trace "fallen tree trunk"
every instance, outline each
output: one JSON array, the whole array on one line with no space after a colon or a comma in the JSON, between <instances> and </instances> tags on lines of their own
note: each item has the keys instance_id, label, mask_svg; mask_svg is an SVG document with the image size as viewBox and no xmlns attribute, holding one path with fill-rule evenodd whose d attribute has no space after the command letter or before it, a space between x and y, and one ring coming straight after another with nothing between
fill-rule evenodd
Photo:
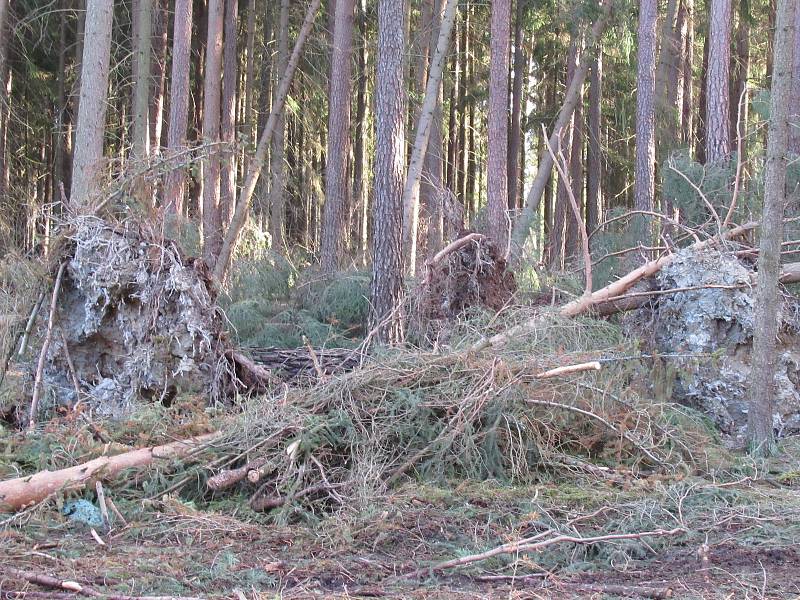
<instances>
[{"instance_id":1,"label":"fallen tree trunk","mask_svg":"<svg viewBox=\"0 0 800 600\"><path fill-rule=\"evenodd\" d=\"M646 263L605 287L590 294L586 294L565 305L560 309L559 314L565 317L573 317L589 312L599 305L612 301L619 301L638 282L655 274L674 260L676 254L667 254L657 259ZM536 324L536 317L489 338L485 338L473 345L472 350L477 351L490 347L496 347L515 337ZM697 242L689 247L697 251L710 247L722 241L734 239L743 235L758 226L759 222L750 222L703 241ZM796 271L800 278L800 265Z\"/></svg>"},{"instance_id":2,"label":"fallen tree trunk","mask_svg":"<svg viewBox=\"0 0 800 600\"><path fill-rule=\"evenodd\" d=\"M0 482L0 511L13 512L36 504L59 492L73 491L82 489L95 480L113 478L128 469L148 466L158 460L167 459L183 458L219 437L219 433L212 433L159 446L139 449L113 456L103 456L81 464L55 471L44 471L31 475Z\"/></svg>"}]
</instances>

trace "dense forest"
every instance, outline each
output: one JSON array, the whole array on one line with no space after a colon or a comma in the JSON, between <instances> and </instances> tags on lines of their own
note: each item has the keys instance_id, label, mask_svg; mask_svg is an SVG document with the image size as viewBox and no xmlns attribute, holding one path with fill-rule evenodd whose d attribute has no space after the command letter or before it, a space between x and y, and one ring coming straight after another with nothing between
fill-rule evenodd
<instances>
[{"instance_id":1,"label":"dense forest","mask_svg":"<svg viewBox=\"0 0 800 600\"><path fill-rule=\"evenodd\" d=\"M800 450L800 258L800 2L795 0L0 0L0 514L14 560L0 567L0 596L43 597L34 587L102 597L372 597L515 597L527 585L547 597L790 597L797 588ZM134 550L142 539L165 555L184 549L168 586ZM61 530L71 532L52 546L38 545ZM244 545L264 550L256 563ZM56 559L36 550L58 547Z\"/></svg>"}]
</instances>

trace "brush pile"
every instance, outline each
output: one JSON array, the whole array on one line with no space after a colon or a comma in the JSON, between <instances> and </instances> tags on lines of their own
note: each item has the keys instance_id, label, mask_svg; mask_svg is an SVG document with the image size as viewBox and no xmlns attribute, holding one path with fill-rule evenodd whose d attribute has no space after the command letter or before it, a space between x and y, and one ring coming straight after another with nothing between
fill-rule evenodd
<instances>
[{"instance_id":1,"label":"brush pile","mask_svg":"<svg viewBox=\"0 0 800 600\"><path fill-rule=\"evenodd\" d=\"M621 344L616 328L606 323L543 316L540 328L518 344L490 355L456 351L444 354L396 349L373 356L359 369L338 375L309 388L287 388L281 395L252 402L214 445L214 459L196 467L198 473L181 474L184 480L203 481L214 494L230 488L248 496L251 509L260 511L282 508L277 514L286 516L286 511L324 511L342 505L360 504L385 492L396 482L406 477L443 481L453 478L491 479L521 483L562 476L564 471L614 478L610 463L626 470L670 470L690 459L692 427L675 428L682 419L672 408L640 399L636 388L637 370L626 361L600 372L550 379L536 377L544 370L597 356L611 339Z\"/></svg>"}]
</instances>

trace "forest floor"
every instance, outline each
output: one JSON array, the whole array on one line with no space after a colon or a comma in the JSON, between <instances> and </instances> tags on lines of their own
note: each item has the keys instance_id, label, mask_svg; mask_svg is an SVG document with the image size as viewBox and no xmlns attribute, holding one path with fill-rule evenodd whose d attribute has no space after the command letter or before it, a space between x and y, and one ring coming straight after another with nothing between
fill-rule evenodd
<instances>
[{"instance_id":1,"label":"forest floor","mask_svg":"<svg viewBox=\"0 0 800 600\"><path fill-rule=\"evenodd\" d=\"M101 536L106 545L100 545L85 527L65 523L56 511L40 508L4 522L0 535L3 551L0 585L3 598L41 590L7 573L12 568L83 582L107 594L266 598L591 598L654 597L703 598L791 598L800 596L800 484L797 475L798 456L783 455L783 474L714 483L711 478L690 477L680 480L658 476L619 482L545 483L533 486L510 486L492 482L455 482L449 487L408 483L375 503L369 511L339 513L288 525L260 525L231 498L199 508L174 496L136 502L116 501L127 521ZM622 548L553 546L535 554L499 557L463 567L409 578L404 575L434 562L477 552L524 536L528 525L540 518L581 519L583 532L636 529L669 504L675 521L664 526L685 526L688 533L633 541Z\"/></svg>"}]
</instances>

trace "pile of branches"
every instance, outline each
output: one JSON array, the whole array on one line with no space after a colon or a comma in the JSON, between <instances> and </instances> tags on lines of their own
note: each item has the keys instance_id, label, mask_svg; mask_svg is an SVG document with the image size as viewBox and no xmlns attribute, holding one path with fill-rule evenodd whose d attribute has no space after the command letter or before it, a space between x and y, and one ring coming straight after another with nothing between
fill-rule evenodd
<instances>
[{"instance_id":1,"label":"pile of branches","mask_svg":"<svg viewBox=\"0 0 800 600\"><path fill-rule=\"evenodd\" d=\"M623 362L599 372L599 362L564 365L586 354L554 356L551 348L541 348L553 341L544 332L523 355L517 350L480 355L464 352L441 354L398 349L369 359L362 368L330 378L309 389L288 388L283 396L250 403L242 416L216 441L217 459L198 467L207 477L207 489L217 494L230 488L248 496L253 510L291 509L320 512L385 493L395 483L407 477L444 481L452 478L491 479L521 483L562 476L564 471L605 478L616 476L609 463L633 470L671 470L691 459L689 429L677 430L671 408L638 398L634 382L636 372Z\"/></svg>"}]
</instances>

